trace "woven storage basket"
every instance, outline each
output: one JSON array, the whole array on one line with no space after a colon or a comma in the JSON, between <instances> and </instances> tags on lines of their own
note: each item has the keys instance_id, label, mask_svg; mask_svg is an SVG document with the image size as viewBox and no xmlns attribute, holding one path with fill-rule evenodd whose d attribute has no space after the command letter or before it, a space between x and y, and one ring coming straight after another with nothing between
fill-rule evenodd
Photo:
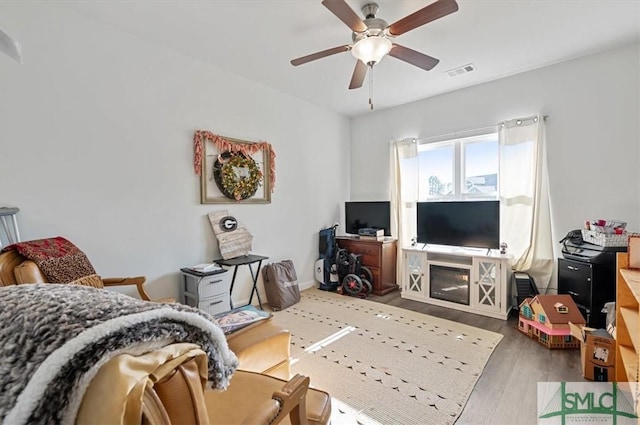
<instances>
[{"instance_id":1,"label":"woven storage basket","mask_svg":"<svg viewBox=\"0 0 640 425\"><path fill-rule=\"evenodd\" d=\"M591 230L582 230L582 236L584 241L590 243L601 246L606 247L620 247L627 246L628 242L628 237L636 233L612 234L607 234Z\"/></svg>"}]
</instances>

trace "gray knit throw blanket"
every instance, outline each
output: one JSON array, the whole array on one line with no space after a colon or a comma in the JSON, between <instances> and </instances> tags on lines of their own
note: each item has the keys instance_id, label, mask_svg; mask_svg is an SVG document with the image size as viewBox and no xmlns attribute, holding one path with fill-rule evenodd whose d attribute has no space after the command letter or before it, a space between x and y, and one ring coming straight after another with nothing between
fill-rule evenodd
<instances>
[{"instance_id":1,"label":"gray knit throw blanket","mask_svg":"<svg viewBox=\"0 0 640 425\"><path fill-rule=\"evenodd\" d=\"M62 284L31 284L0 287L0 424L8 425L35 424L73 424L85 391L100 367L120 353L142 354L175 342L188 342L198 344L208 354L208 369L210 386L220 389L226 388L237 365L237 357L229 349L223 332L208 313L184 305L146 302L116 292L88 287Z\"/></svg>"}]
</instances>

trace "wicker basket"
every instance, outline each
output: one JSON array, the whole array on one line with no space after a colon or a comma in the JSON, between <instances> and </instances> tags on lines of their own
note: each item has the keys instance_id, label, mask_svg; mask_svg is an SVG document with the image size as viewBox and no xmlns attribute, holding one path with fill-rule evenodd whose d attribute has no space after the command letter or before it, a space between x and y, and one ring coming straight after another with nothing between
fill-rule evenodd
<instances>
[{"instance_id":1,"label":"wicker basket","mask_svg":"<svg viewBox=\"0 0 640 425\"><path fill-rule=\"evenodd\" d=\"M582 230L582 239L586 242L605 247L620 247L627 246L628 242L628 237L633 233L613 234L607 234L599 232L592 230Z\"/></svg>"}]
</instances>

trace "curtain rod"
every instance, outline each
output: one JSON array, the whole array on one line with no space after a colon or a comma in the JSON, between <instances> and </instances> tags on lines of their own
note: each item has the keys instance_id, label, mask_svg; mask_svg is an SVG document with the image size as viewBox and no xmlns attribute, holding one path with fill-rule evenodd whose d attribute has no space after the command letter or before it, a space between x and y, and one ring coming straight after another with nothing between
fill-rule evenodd
<instances>
[{"instance_id":1,"label":"curtain rod","mask_svg":"<svg viewBox=\"0 0 640 425\"><path fill-rule=\"evenodd\" d=\"M506 122L506 121L502 121L495 124L483 127L472 129L459 131L451 133L436 136L432 136L417 138L406 138L400 141L406 143L414 140L417 142L429 140L434 140L432 141L441 140L453 139L455 138L469 136L480 133L486 130L493 129L502 125ZM512 119L507 121L524 121L537 117L537 114L529 117ZM549 115L543 115L542 118L545 122L549 117Z\"/></svg>"}]
</instances>

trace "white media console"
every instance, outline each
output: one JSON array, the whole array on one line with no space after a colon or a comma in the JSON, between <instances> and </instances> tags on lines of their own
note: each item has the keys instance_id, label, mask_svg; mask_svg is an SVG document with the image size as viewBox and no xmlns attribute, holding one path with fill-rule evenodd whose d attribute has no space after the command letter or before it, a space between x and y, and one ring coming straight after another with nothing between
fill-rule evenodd
<instances>
[{"instance_id":1,"label":"white media console","mask_svg":"<svg viewBox=\"0 0 640 425\"><path fill-rule=\"evenodd\" d=\"M511 269L508 255L502 255L493 250L454 248L440 246L423 248L417 247L403 248L404 266L401 297L404 298L506 320L512 307L511 286Z\"/></svg>"}]
</instances>

